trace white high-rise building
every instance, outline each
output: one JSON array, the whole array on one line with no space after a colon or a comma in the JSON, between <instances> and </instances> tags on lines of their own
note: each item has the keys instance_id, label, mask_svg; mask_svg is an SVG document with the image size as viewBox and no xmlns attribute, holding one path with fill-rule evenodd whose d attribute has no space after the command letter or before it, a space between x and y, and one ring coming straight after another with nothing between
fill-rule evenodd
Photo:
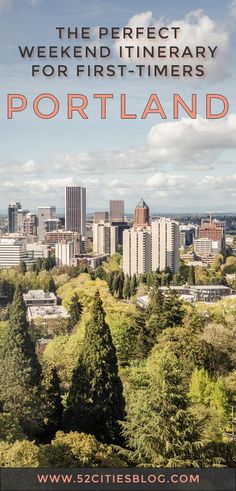
<instances>
[{"instance_id":1,"label":"white high-rise building","mask_svg":"<svg viewBox=\"0 0 236 491\"><path fill-rule=\"evenodd\" d=\"M108 224L110 223L101 222L99 223L93 224L93 252L96 254L106 254L111 255L118 251L118 227Z\"/></svg>"},{"instance_id":2,"label":"white high-rise building","mask_svg":"<svg viewBox=\"0 0 236 491\"><path fill-rule=\"evenodd\" d=\"M151 226L152 232L152 271L156 271L158 269L163 272L168 266L174 274L179 271L179 224L169 218L161 218L152 222Z\"/></svg>"},{"instance_id":3,"label":"white high-rise building","mask_svg":"<svg viewBox=\"0 0 236 491\"><path fill-rule=\"evenodd\" d=\"M151 272L152 268L152 243L151 230L150 228L146 228L142 230L138 230L134 229L128 229L123 232L123 270L125 274L132 275L137 274L135 275Z\"/></svg>"},{"instance_id":4,"label":"white high-rise building","mask_svg":"<svg viewBox=\"0 0 236 491\"><path fill-rule=\"evenodd\" d=\"M123 270L125 274L131 275L136 274L136 275L158 270L162 271L169 267L174 274L179 270L179 224L176 222L168 218L161 218L151 223L152 224L141 229L134 229L125 230L123 234Z\"/></svg>"},{"instance_id":5,"label":"white high-rise building","mask_svg":"<svg viewBox=\"0 0 236 491\"><path fill-rule=\"evenodd\" d=\"M84 237L86 234L86 188L78 186L67 186L65 189L65 229L71 231L81 233Z\"/></svg>"},{"instance_id":6,"label":"white high-rise building","mask_svg":"<svg viewBox=\"0 0 236 491\"><path fill-rule=\"evenodd\" d=\"M22 261L27 262L26 241L22 239L6 238L2 238L0 241L0 268L5 268L18 267Z\"/></svg>"},{"instance_id":7,"label":"white high-rise building","mask_svg":"<svg viewBox=\"0 0 236 491\"><path fill-rule=\"evenodd\" d=\"M81 250L81 236L77 233L74 238L70 241L59 241L55 245L55 254L56 264L60 266L64 265L71 266L73 260L75 256L80 254Z\"/></svg>"}]
</instances>

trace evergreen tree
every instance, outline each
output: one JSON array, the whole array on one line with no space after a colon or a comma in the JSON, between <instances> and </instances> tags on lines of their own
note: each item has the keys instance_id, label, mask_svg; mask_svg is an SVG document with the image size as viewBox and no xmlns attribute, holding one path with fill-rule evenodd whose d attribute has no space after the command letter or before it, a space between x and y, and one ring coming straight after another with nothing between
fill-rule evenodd
<instances>
[{"instance_id":1,"label":"evergreen tree","mask_svg":"<svg viewBox=\"0 0 236 491\"><path fill-rule=\"evenodd\" d=\"M46 291L51 292L53 292L55 294L57 293L57 289L53 278L50 274L50 276L46 290Z\"/></svg>"},{"instance_id":2,"label":"evergreen tree","mask_svg":"<svg viewBox=\"0 0 236 491\"><path fill-rule=\"evenodd\" d=\"M134 449L135 457L141 463L145 463L151 466L189 466L197 464L198 455L203 445L199 440L199 435L188 407L188 398L186 394L186 390L183 372L183 366L176 356L170 353L165 350L160 357L153 373L149 373L149 380L148 387L134 392L132 399L128 405L128 414L126 423L124 425L124 435L126 436L128 445Z\"/></svg>"},{"instance_id":3,"label":"evergreen tree","mask_svg":"<svg viewBox=\"0 0 236 491\"><path fill-rule=\"evenodd\" d=\"M191 285L195 285L195 270L193 265L192 264L189 268L188 279L188 284Z\"/></svg>"},{"instance_id":4,"label":"evergreen tree","mask_svg":"<svg viewBox=\"0 0 236 491\"><path fill-rule=\"evenodd\" d=\"M123 298L125 299L129 299L130 297L130 279L129 275L126 275L125 277L123 289Z\"/></svg>"},{"instance_id":5,"label":"evergreen tree","mask_svg":"<svg viewBox=\"0 0 236 491\"><path fill-rule=\"evenodd\" d=\"M132 296L136 294L137 288L137 278L135 274L131 277L130 286L130 296Z\"/></svg>"},{"instance_id":6,"label":"evergreen tree","mask_svg":"<svg viewBox=\"0 0 236 491\"><path fill-rule=\"evenodd\" d=\"M24 276L27 270L26 265L24 261L20 261L19 268L19 273L23 274Z\"/></svg>"},{"instance_id":7,"label":"evergreen tree","mask_svg":"<svg viewBox=\"0 0 236 491\"><path fill-rule=\"evenodd\" d=\"M40 366L35 353L35 347L30 337L28 330L28 324L26 318L26 308L21 289L18 285L15 292L13 302L10 309L10 326L4 339L4 343L2 351L2 361L0 369L0 398L4 411L8 412L14 416L27 436L31 437L37 433L40 423L40 415L39 388L41 372Z\"/></svg>"},{"instance_id":8,"label":"evergreen tree","mask_svg":"<svg viewBox=\"0 0 236 491\"><path fill-rule=\"evenodd\" d=\"M163 308L162 323L162 328L164 329L169 327L178 326L182 325L185 312L182 301L180 300L178 296L174 291L170 289L168 293L164 298Z\"/></svg>"},{"instance_id":9,"label":"evergreen tree","mask_svg":"<svg viewBox=\"0 0 236 491\"><path fill-rule=\"evenodd\" d=\"M62 401L61 397L60 384L59 378L56 369L53 367L48 367L43 371L42 388L42 400L43 422L43 434L45 439L50 441L54 436L57 431L61 428L63 409Z\"/></svg>"},{"instance_id":10,"label":"evergreen tree","mask_svg":"<svg viewBox=\"0 0 236 491\"><path fill-rule=\"evenodd\" d=\"M68 398L68 407L65 417L66 426L73 430L77 430L87 433L94 434L98 440L106 442L120 442L120 428L119 421L124 418L124 400L122 392L122 383L119 377L118 372L117 360L115 348L112 341L110 330L105 321L105 315L99 293L97 292L92 306L91 319L87 324L84 342L77 367L74 371Z\"/></svg>"},{"instance_id":11,"label":"evergreen tree","mask_svg":"<svg viewBox=\"0 0 236 491\"><path fill-rule=\"evenodd\" d=\"M69 312L68 310L69 315L68 326L69 331L72 331L76 324L80 321L83 308L81 303L80 302L77 294L76 294L71 298L71 302L69 306Z\"/></svg>"}]
</instances>

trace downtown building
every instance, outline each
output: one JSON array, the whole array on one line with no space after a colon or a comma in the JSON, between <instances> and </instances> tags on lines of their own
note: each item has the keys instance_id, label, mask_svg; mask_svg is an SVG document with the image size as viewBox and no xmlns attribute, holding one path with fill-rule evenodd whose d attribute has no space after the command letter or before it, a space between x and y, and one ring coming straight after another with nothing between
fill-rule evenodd
<instances>
[{"instance_id":1,"label":"downtown building","mask_svg":"<svg viewBox=\"0 0 236 491\"><path fill-rule=\"evenodd\" d=\"M220 253L224 253L225 249L225 236L226 222L217 220L210 217L210 219L206 220L207 219L202 219L201 224L199 228L199 237L200 239L205 238L209 239L213 241L218 241L219 245L219 251Z\"/></svg>"},{"instance_id":2,"label":"downtown building","mask_svg":"<svg viewBox=\"0 0 236 491\"><path fill-rule=\"evenodd\" d=\"M0 241L0 268L11 268L18 267L22 261L26 263L28 258L26 248L26 240L19 238L2 238Z\"/></svg>"},{"instance_id":3,"label":"downtown building","mask_svg":"<svg viewBox=\"0 0 236 491\"><path fill-rule=\"evenodd\" d=\"M109 205L109 215L110 223L115 222L123 222L124 220L124 200L110 200Z\"/></svg>"},{"instance_id":4,"label":"downtown building","mask_svg":"<svg viewBox=\"0 0 236 491\"><path fill-rule=\"evenodd\" d=\"M149 212L149 208L142 199L135 210L134 228L124 231L123 236L123 272L129 276L143 274L158 270L163 271L169 267L174 274L179 271L179 224L169 218L160 218L150 223Z\"/></svg>"},{"instance_id":5,"label":"downtown building","mask_svg":"<svg viewBox=\"0 0 236 491\"><path fill-rule=\"evenodd\" d=\"M86 188L78 186L67 186L65 189L65 230L81 233L83 237L86 235Z\"/></svg>"},{"instance_id":6,"label":"downtown building","mask_svg":"<svg viewBox=\"0 0 236 491\"><path fill-rule=\"evenodd\" d=\"M109 223L101 222L97 224L93 224L93 254L112 255L118 251L118 227L114 225L110 225Z\"/></svg>"},{"instance_id":7,"label":"downtown building","mask_svg":"<svg viewBox=\"0 0 236 491\"><path fill-rule=\"evenodd\" d=\"M56 207L54 206L44 206L38 208L38 238L41 242L45 239L45 235L48 230L47 223L51 220L56 220L57 222L56 213Z\"/></svg>"}]
</instances>

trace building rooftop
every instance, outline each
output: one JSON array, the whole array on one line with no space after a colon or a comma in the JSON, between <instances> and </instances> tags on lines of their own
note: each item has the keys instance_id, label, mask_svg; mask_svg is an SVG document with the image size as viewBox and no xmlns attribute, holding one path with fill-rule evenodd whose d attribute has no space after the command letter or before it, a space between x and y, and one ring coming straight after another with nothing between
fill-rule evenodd
<instances>
[{"instance_id":1,"label":"building rooftop","mask_svg":"<svg viewBox=\"0 0 236 491\"><path fill-rule=\"evenodd\" d=\"M55 319L59 317L67 319L69 315L66 309L62 306L38 306L40 307L34 306L30 306L27 311L29 320L31 320L39 318L50 320L51 319Z\"/></svg>"},{"instance_id":2,"label":"building rooftop","mask_svg":"<svg viewBox=\"0 0 236 491\"><path fill-rule=\"evenodd\" d=\"M39 300L50 299L56 300L56 297L54 293L52 292L45 292L42 290L30 290L25 294L23 294L24 299L25 301L31 299Z\"/></svg>"},{"instance_id":3,"label":"building rooftop","mask_svg":"<svg viewBox=\"0 0 236 491\"><path fill-rule=\"evenodd\" d=\"M136 207L137 208L148 208L148 206L144 200L143 199L142 197L141 199L138 203Z\"/></svg>"}]
</instances>

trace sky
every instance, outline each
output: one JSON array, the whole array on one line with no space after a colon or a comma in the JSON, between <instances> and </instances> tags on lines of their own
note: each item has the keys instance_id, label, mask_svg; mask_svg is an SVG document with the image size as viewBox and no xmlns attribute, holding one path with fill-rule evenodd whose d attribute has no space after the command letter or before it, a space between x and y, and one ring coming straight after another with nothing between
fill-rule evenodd
<instances>
[{"instance_id":1,"label":"sky","mask_svg":"<svg viewBox=\"0 0 236 491\"><path fill-rule=\"evenodd\" d=\"M64 207L64 185L84 185L87 189L87 211L108 209L108 200L113 199L124 199L127 213L131 211L142 196L154 212L236 212L236 167L235 163L236 141L236 31L236 0L211 0L205 1L183 0L179 2L172 0L121 1L104 0L7 0L0 0L0 211L4 213L10 201L20 201L24 209L33 209L45 205L56 205L59 211ZM78 78L74 76L75 64L85 62L74 60L69 63L70 73L68 78L31 77L31 61L21 60L17 46L82 45L80 40L57 40L56 26L89 26L94 34L98 26L156 26L181 26L181 36L179 40L169 40L166 44L184 46L218 46L216 59L205 59L206 75L205 79L152 78L132 76L97 79L84 76ZM42 92L52 93L61 101L60 113L52 120L43 120L36 117L32 109L33 100ZM230 110L227 117L215 120L205 119L205 93L221 93L229 100ZM66 98L68 93L81 93L86 95L89 101L88 110L89 119L85 120L76 115L71 121L66 118ZM198 119L192 120L181 110L179 120L172 120L172 96L176 92L190 105L192 92L198 95ZM27 96L28 104L26 111L14 115L12 121L6 118L6 98L8 93L19 93ZM157 94L168 117L165 121L157 114L151 114L145 120L140 117L151 93ZM114 93L114 100L110 101L107 119L101 121L98 104L92 97L94 93ZM119 93L127 93L127 112L135 112L138 116L136 120L120 120ZM120 45L127 45L128 41L103 41L111 46L114 54L109 63L120 63L116 54ZM47 60L35 60L37 64L48 64ZM99 46L99 41L94 40L88 41ZM132 45L137 45L137 41L132 41Z\"/></svg>"}]
</instances>

